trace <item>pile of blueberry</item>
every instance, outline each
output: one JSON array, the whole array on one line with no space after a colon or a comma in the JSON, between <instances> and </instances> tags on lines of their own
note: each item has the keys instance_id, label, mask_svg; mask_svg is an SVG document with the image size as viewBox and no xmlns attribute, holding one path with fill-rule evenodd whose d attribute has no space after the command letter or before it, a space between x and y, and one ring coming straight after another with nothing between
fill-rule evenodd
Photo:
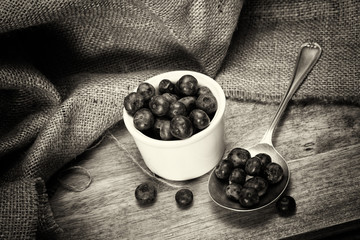
<instances>
[{"instance_id":1,"label":"pile of blueberry","mask_svg":"<svg viewBox=\"0 0 360 240\"><path fill-rule=\"evenodd\" d=\"M164 140L185 139L202 130L208 127L217 109L217 103L216 99L208 87L199 85L197 79L191 75L184 75L179 80L174 83L167 79L161 80L158 86L158 95L154 86L146 82L142 82L138 87L136 91L127 95L124 100L124 106L128 114L133 116L133 121L135 128L152 138Z\"/></svg>"},{"instance_id":2,"label":"pile of blueberry","mask_svg":"<svg viewBox=\"0 0 360 240\"><path fill-rule=\"evenodd\" d=\"M271 157L264 153L260 153L255 156L251 157L250 153L246 149L240 148L235 148L231 150L226 159L221 160L215 169L215 176L222 181L226 181L227 185L225 191L226 196L231 200L238 202L245 208L250 208L256 206L259 202L261 197L265 195L268 189L269 185L279 183L283 177L283 170L280 165L272 161Z\"/></svg>"}]
</instances>

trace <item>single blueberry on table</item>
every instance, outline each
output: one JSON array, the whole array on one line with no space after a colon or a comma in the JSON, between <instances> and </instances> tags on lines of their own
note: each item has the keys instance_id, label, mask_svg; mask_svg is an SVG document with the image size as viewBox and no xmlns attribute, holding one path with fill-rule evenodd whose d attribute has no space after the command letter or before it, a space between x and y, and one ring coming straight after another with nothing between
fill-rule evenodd
<instances>
[{"instance_id":1,"label":"single blueberry on table","mask_svg":"<svg viewBox=\"0 0 360 240\"><path fill-rule=\"evenodd\" d=\"M179 207L183 207L182 208L190 206L190 205L193 201L193 194L191 190L187 189L181 189L178 191L177 192L175 196L175 199Z\"/></svg>"},{"instance_id":2,"label":"single blueberry on table","mask_svg":"<svg viewBox=\"0 0 360 240\"><path fill-rule=\"evenodd\" d=\"M296 210L296 202L294 198L290 196L282 196L276 203L276 207L279 214L279 215L284 216L289 216L294 214Z\"/></svg>"},{"instance_id":3,"label":"single blueberry on table","mask_svg":"<svg viewBox=\"0 0 360 240\"><path fill-rule=\"evenodd\" d=\"M137 186L136 190L135 191L135 197L141 206L142 205L147 205L152 203L155 202L157 196L157 192L156 188L153 184L149 182L145 182Z\"/></svg>"}]
</instances>

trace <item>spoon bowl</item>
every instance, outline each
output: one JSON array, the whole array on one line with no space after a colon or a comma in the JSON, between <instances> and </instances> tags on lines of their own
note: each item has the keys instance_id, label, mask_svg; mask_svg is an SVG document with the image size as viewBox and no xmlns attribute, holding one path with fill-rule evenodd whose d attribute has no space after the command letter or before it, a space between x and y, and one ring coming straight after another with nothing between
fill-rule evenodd
<instances>
[{"instance_id":1,"label":"spoon bowl","mask_svg":"<svg viewBox=\"0 0 360 240\"><path fill-rule=\"evenodd\" d=\"M237 202L230 200L225 194L225 190L228 183L223 181L218 180L214 172L215 168L211 173L208 183L208 188L209 194L213 201L220 206L234 211L246 212L247 211L253 211L256 209L264 208L278 199L283 193L286 189L289 183L290 177L290 172L287 164L283 157L279 154L273 146L266 143L260 143L248 149L252 157L259 153L264 153L268 154L271 158L273 162L277 163L283 168L284 174L282 179L278 184L269 185L268 189L266 194L260 198L259 204L254 208L246 208L242 206Z\"/></svg>"},{"instance_id":2,"label":"spoon bowl","mask_svg":"<svg viewBox=\"0 0 360 240\"><path fill-rule=\"evenodd\" d=\"M272 143L272 138L273 132L286 108L288 103L307 75L320 57L322 51L320 46L316 43L305 43L300 48L292 80L284 97L281 102L277 111L268 129L259 143L251 148L247 149L252 157L260 153L265 153L269 155L272 161L280 165L283 170L283 176L280 182L273 184L269 184L266 194L261 197L259 203L255 206L251 208L244 207L238 202L231 200L226 196L225 191L226 187L230 183L219 180L216 176L214 167L211 173L208 182L208 191L211 198L215 203L224 208L235 211L244 212L254 211L265 207L275 202L285 191L290 181L290 171L287 163L283 157L277 152Z\"/></svg>"}]
</instances>

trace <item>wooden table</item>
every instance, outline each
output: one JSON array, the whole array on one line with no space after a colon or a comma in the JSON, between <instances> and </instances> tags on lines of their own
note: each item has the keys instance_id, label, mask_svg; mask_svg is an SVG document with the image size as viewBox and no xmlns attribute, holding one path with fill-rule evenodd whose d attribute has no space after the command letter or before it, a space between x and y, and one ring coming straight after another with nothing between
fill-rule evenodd
<instances>
[{"instance_id":1,"label":"wooden table","mask_svg":"<svg viewBox=\"0 0 360 240\"><path fill-rule=\"evenodd\" d=\"M59 187L50 200L55 218L64 231L59 239L275 239L289 237L296 239L312 239L329 236L342 231L358 229L360 222L360 108L355 106L308 103L291 103L274 134L273 142L279 153L287 160L291 173L290 184L286 192L297 200L297 213L290 217L281 217L277 214L274 204L260 211L248 213L239 213L224 209L212 202L207 191L207 182L209 174L194 180L182 182L163 182L148 176L139 166L145 166L131 136L122 122L110 130L96 147L85 152L71 163L85 167L91 174L94 182L83 192L73 192ZM276 104L247 103L228 100L226 114L226 154L234 147L249 147L257 143L265 132L277 108ZM141 182L152 181L156 184L158 191L157 201L153 205L146 207L139 206L134 196L135 189ZM180 187L190 188L194 195L193 205L187 209L178 208L175 201L175 194ZM63 179L66 183L81 186L87 180L86 176L78 174L68 174Z\"/></svg>"}]
</instances>

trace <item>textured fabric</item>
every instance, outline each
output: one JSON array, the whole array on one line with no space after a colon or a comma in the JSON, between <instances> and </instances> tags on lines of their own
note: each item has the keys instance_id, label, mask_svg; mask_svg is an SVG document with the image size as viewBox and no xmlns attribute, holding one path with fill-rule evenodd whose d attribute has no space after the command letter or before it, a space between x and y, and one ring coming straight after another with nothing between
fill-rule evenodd
<instances>
[{"instance_id":1,"label":"textured fabric","mask_svg":"<svg viewBox=\"0 0 360 240\"><path fill-rule=\"evenodd\" d=\"M1 190L0 204L2 217L0 224L0 239L35 239L37 227L37 217L38 205L35 192L35 186L34 182L30 181L18 181L1 185L0 191Z\"/></svg>"},{"instance_id":2,"label":"textured fabric","mask_svg":"<svg viewBox=\"0 0 360 240\"><path fill-rule=\"evenodd\" d=\"M49 239L61 231L61 230L54 221L48 200L44 183L40 178L35 179L24 179L16 181L4 183L0 185L0 190L1 194L0 201L1 216L0 227L0 239L33 239L43 237L41 238Z\"/></svg>"},{"instance_id":3,"label":"textured fabric","mask_svg":"<svg viewBox=\"0 0 360 240\"><path fill-rule=\"evenodd\" d=\"M253 0L246 3L239 18L239 23L226 59L216 79L223 87L228 96L236 98L268 102L272 101L279 102L285 92L292 77L299 46L307 41L316 42L322 47L323 53L319 61L294 97L296 99L314 99L333 102L338 101L360 104L360 43L359 39L360 33L360 5L358 0L336 1L327 1L319 0L309 1L289 0L275 1Z\"/></svg>"},{"instance_id":4,"label":"textured fabric","mask_svg":"<svg viewBox=\"0 0 360 240\"><path fill-rule=\"evenodd\" d=\"M297 99L319 99L323 101L340 101L359 104L359 16L359 4L355 1L316 1L295 0L267 1L253 0L243 4L241 0L218 1L196 0L137 0L109 0L103 1L75 0L51 1L1 0L0 5L0 225L0 239L30 239L60 231L58 226L54 223L43 184L62 167L82 152L106 130L122 118L123 97L140 82L149 77L165 71L181 69L196 70L215 78L222 86L226 95L237 99L270 102L278 102L285 91L295 63L298 47L306 41L317 41L323 48L324 54L296 95Z\"/></svg>"}]
</instances>

